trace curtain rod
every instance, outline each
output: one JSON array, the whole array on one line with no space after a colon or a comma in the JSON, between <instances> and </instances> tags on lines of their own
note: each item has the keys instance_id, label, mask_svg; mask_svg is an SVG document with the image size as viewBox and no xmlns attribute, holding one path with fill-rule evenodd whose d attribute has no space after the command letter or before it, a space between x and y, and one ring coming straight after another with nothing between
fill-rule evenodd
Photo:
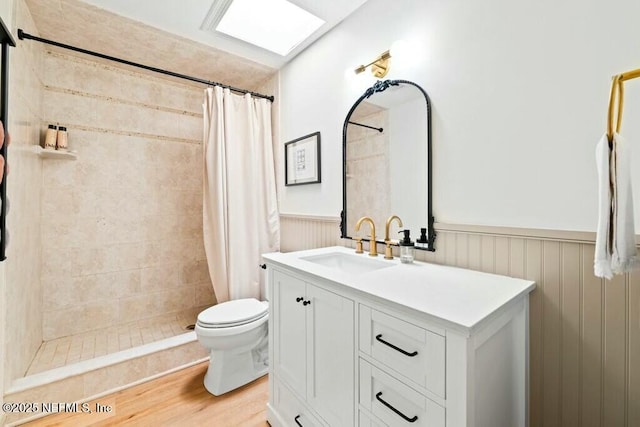
<instances>
[{"instance_id":1,"label":"curtain rod","mask_svg":"<svg viewBox=\"0 0 640 427\"><path fill-rule=\"evenodd\" d=\"M210 86L217 86L228 89L232 91L245 94L248 93L253 96L266 99L272 102L274 101L274 96L269 96L223 84L169 71L154 67L141 64L100 53L91 51L73 46L42 38L26 33L22 29L18 29L18 38L21 40L28 39L33 40L89 55L132 66L175 77L200 83Z\"/></svg>"},{"instance_id":2,"label":"curtain rod","mask_svg":"<svg viewBox=\"0 0 640 427\"><path fill-rule=\"evenodd\" d=\"M352 121L347 122L350 124L351 124L367 128L375 130L379 132L383 132L383 128L379 128L363 124Z\"/></svg>"}]
</instances>

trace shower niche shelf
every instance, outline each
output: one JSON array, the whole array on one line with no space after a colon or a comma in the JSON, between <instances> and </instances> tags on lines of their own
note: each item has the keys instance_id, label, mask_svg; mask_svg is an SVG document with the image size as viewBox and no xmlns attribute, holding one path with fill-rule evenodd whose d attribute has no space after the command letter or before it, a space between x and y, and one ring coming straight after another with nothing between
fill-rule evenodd
<instances>
[{"instance_id":1,"label":"shower niche shelf","mask_svg":"<svg viewBox=\"0 0 640 427\"><path fill-rule=\"evenodd\" d=\"M48 159L71 160L77 160L77 153L73 151L66 151L46 150L39 146L35 146L35 151L38 155L44 159Z\"/></svg>"}]
</instances>

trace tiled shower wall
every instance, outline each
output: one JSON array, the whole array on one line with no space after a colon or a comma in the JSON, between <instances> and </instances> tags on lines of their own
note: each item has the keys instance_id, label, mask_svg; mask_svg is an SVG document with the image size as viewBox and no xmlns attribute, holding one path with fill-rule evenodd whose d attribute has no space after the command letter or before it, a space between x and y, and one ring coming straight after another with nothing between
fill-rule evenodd
<instances>
[{"instance_id":1,"label":"tiled shower wall","mask_svg":"<svg viewBox=\"0 0 640 427\"><path fill-rule=\"evenodd\" d=\"M43 160L42 220L42 281L44 301L43 332L46 340L212 304L215 300L206 265L202 232L202 109L203 89L56 52L47 52L45 56L43 127L49 122L68 126L70 149L77 151L78 161Z\"/></svg>"},{"instance_id":2,"label":"tiled shower wall","mask_svg":"<svg viewBox=\"0 0 640 427\"><path fill-rule=\"evenodd\" d=\"M352 116L351 121L370 126L383 128L385 131L381 133L375 130L351 124L348 126L347 139L347 192L350 196L347 212L348 229L353 229L358 219L366 215L372 218L376 224L383 224L391 210L389 168L389 116L388 111L365 101L360 104ZM369 236L368 226L360 230L358 234L362 237ZM376 170L375 174L369 171Z\"/></svg>"},{"instance_id":3,"label":"tiled shower wall","mask_svg":"<svg viewBox=\"0 0 640 427\"><path fill-rule=\"evenodd\" d=\"M42 340L42 288L40 282L40 250L41 246L40 221L40 191L42 183L42 161L34 154L32 147L40 138L42 87L41 82L43 51L42 46L17 41L18 46L9 50L10 62L9 125L12 141L8 154L11 171L7 178L7 190L9 202L7 221L9 239L4 266L6 274L6 288L0 296L5 308L0 314L5 322L0 321L0 326L4 328L4 353L0 358L4 366L4 389L14 379L24 375ZM33 27L33 21L28 9L23 1L17 1L16 6L16 25Z\"/></svg>"},{"instance_id":4,"label":"tiled shower wall","mask_svg":"<svg viewBox=\"0 0 640 427\"><path fill-rule=\"evenodd\" d=\"M530 413L529 426L536 427L574 426L583 427L634 427L640 425L640 272L618 276L609 281L593 276L594 234L547 230L531 230L496 227L483 227L437 224L436 253L416 251L420 260L533 280L538 284L530 296L530 354ZM294 228L283 228L282 245L292 250L324 246L330 243L320 237L328 224L313 218L288 216L287 222L296 224Z\"/></svg>"}]
</instances>

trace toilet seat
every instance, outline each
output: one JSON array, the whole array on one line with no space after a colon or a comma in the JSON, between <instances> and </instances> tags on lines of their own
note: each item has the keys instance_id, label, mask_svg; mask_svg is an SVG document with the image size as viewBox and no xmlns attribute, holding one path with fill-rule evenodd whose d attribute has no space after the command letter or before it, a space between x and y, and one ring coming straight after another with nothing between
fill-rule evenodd
<instances>
[{"instance_id":1,"label":"toilet seat","mask_svg":"<svg viewBox=\"0 0 640 427\"><path fill-rule=\"evenodd\" d=\"M236 327L254 322L264 317L268 314L268 303L259 301L254 298L249 298L225 302L211 307L200 313L197 318L197 325L203 328L212 329Z\"/></svg>"}]
</instances>

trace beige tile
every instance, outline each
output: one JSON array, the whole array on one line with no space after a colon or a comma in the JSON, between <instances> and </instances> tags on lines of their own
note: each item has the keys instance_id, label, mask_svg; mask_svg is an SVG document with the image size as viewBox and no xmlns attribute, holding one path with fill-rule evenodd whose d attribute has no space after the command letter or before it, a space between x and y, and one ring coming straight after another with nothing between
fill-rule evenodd
<instances>
[{"instance_id":1,"label":"beige tile","mask_svg":"<svg viewBox=\"0 0 640 427\"><path fill-rule=\"evenodd\" d=\"M29 369L29 374L35 373L100 356L185 333L187 325L195 323L196 316L204 307L196 307L169 314L149 318L135 322L96 330L68 337L60 338L43 343L36 355ZM169 296L161 293L162 298L169 298Z\"/></svg>"},{"instance_id":2,"label":"beige tile","mask_svg":"<svg viewBox=\"0 0 640 427\"><path fill-rule=\"evenodd\" d=\"M178 129L182 138L190 139L198 141L203 141L203 125L202 127L203 120L202 116L195 117L188 115L183 115L178 121L179 127Z\"/></svg>"},{"instance_id":3,"label":"beige tile","mask_svg":"<svg viewBox=\"0 0 640 427\"><path fill-rule=\"evenodd\" d=\"M195 307L183 311L178 314L178 320L182 326L195 323L196 320L199 313L206 309L210 307L209 305L205 305L201 306Z\"/></svg>"},{"instance_id":4,"label":"beige tile","mask_svg":"<svg viewBox=\"0 0 640 427\"><path fill-rule=\"evenodd\" d=\"M102 356L103 355L107 354L107 335L104 333L96 333L95 340L94 353L94 357Z\"/></svg>"},{"instance_id":5,"label":"beige tile","mask_svg":"<svg viewBox=\"0 0 640 427\"><path fill-rule=\"evenodd\" d=\"M86 395L89 396L104 392L130 383L148 376L148 365L147 358L142 358L134 359L118 364L87 373L83 375L83 384Z\"/></svg>"},{"instance_id":6,"label":"beige tile","mask_svg":"<svg viewBox=\"0 0 640 427\"><path fill-rule=\"evenodd\" d=\"M87 96L45 90L43 98L43 111L45 121L49 123L58 123L61 125L80 125L89 127L93 126L96 122L98 115L101 111L97 108L98 104L94 98Z\"/></svg>"},{"instance_id":7,"label":"beige tile","mask_svg":"<svg viewBox=\"0 0 640 427\"><path fill-rule=\"evenodd\" d=\"M66 218L74 215L77 211L74 198L73 193L64 188L50 187L42 192L42 211L44 216L50 218L52 222L58 217Z\"/></svg>"},{"instance_id":8,"label":"beige tile","mask_svg":"<svg viewBox=\"0 0 640 427\"><path fill-rule=\"evenodd\" d=\"M170 325L172 331L170 336L176 336L188 332L185 327L181 327L180 323L176 321Z\"/></svg>"},{"instance_id":9,"label":"beige tile","mask_svg":"<svg viewBox=\"0 0 640 427\"><path fill-rule=\"evenodd\" d=\"M112 96L119 84L118 74L93 62L85 61L71 60L67 57L50 53L46 55L44 60L47 73L44 73L44 84L49 86L100 95Z\"/></svg>"},{"instance_id":10,"label":"beige tile","mask_svg":"<svg viewBox=\"0 0 640 427\"><path fill-rule=\"evenodd\" d=\"M70 143L80 156L76 162L42 162L42 178L33 185L46 185L41 198L43 231L39 234L45 251L41 265L43 293L47 306L42 324L48 339L139 319L184 309L196 303L196 290L192 288L185 293L177 293L172 287L199 282L204 272L201 267L203 258L201 212L202 201L201 186L202 145L123 135L127 131L170 137L201 139L201 117L201 111L202 89L153 78L87 60L54 53L44 55L42 60L48 71L43 81L52 88L45 92L45 123L52 121L83 126L87 129L69 129ZM107 351L108 341L96 337L96 353ZM185 262L197 268L181 283ZM42 131L39 118L28 134ZM136 339L132 334L131 343L146 340L140 331ZM167 239L176 240L176 244L166 245ZM161 288L171 292L155 295ZM200 292L199 300L210 301Z\"/></svg>"},{"instance_id":11,"label":"beige tile","mask_svg":"<svg viewBox=\"0 0 640 427\"><path fill-rule=\"evenodd\" d=\"M131 343L131 338L130 334L127 332L126 333L122 333L118 334L119 348L120 351L125 350L131 348L132 344Z\"/></svg>"},{"instance_id":12,"label":"beige tile","mask_svg":"<svg viewBox=\"0 0 640 427\"><path fill-rule=\"evenodd\" d=\"M147 327L142 327L140 330L143 343L147 344L156 340L155 336L153 331L154 331L153 327L149 326L145 326Z\"/></svg>"},{"instance_id":13,"label":"beige tile","mask_svg":"<svg viewBox=\"0 0 640 427\"><path fill-rule=\"evenodd\" d=\"M188 215L176 216L176 218L182 218L181 229L182 229L181 233L185 238L192 239L202 239L203 235L203 224L202 213Z\"/></svg>"},{"instance_id":14,"label":"beige tile","mask_svg":"<svg viewBox=\"0 0 640 427\"><path fill-rule=\"evenodd\" d=\"M92 283L96 286L89 288L84 291L89 292L94 295L98 295L102 298L109 297L122 297L137 294L141 291L141 270L134 270L120 271L113 273L109 273L98 276L96 281Z\"/></svg>"},{"instance_id":15,"label":"beige tile","mask_svg":"<svg viewBox=\"0 0 640 427\"><path fill-rule=\"evenodd\" d=\"M42 278L43 294L43 303L46 308L47 306L47 311L53 311L71 307L77 304L78 300L76 297L77 296L68 285L68 279L55 276L45 276Z\"/></svg>"},{"instance_id":16,"label":"beige tile","mask_svg":"<svg viewBox=\"0 0 640 427\"><path fill-rule=\"evenodd\" d=\"M202 346L199 342L195 341L197 342L192 342L182 347L186 348L182 351L181 358L181 364L189 363L189 361L201 359L210 355L206 348Z\"/></svg>"},{"instance_id":17,"label":"beige tile","mask_svg":"<svg viewBox=\"0 0 640 427\"><path fill-rule=\"evenodd\" d=\"M107 342L107 352L108 354L118 352L120 349L119 344L119 335L115 332L110 332L106 334Z\"/></svg>"},{"instance_id":18,"label":"beige tile","mask_svg":"<svg viewBox=\"0 0 640 427\"><path fill-rule=\"evenodd\" d=\"M54 358L61 357L65 358L68 353L71 344L70 339L69 337L64 337L62 338L57 340L57 342L56 349L54 354Z\"/></svg>"},{"instance_id":19,"label":"beige tile","mask_svg":"<svg viewBox=\"0 0 640 427\"><path fill-rule=\"evenodd\" d=\"M160 328L163 338L169 338L173 336L174 336L174 334L171 324L163 324Z\"/></svg>"},{"instance_id":20,"label":"beige tile","mask_svg":"<svg viewBox=\"0 0 640 427\"><path fill-rule=\"evenodd\" d=\"M86 337L83 341L81 349L81 354L80 356L81 360L86 360L95 357L95 335L91 335Z\"/></svg>"},{"instance_id":21,"label":"beige tile","mask_svg":"<svg viewBox=\"0 0 640 427\"><path fill-rule=\"evenodd\" d=\"M163 300L165 313L173 313L181 311L189 308L195 306L195 289L186 287L176 290L168 291L164 296Z\"/></svg>"},{"instance_id":22,"label":"beige tile","mask_svg":"<svg viewBox=\"0 0 640 427\"><path fill-rule=\"evenodd\" d=\"M164 335L161 329L161 328L156 325L152 328L152 332L154 339L154 341L158 341L164 339Z\"/></svg>"},{"instance_id":23,"label":"beige tile","mask_svg":"<svg viewBox=\"0 0 640 427\"><path fill-rule=\"evenodd\" d=\"M148 369L149 375L154 375L168 370L175 366L179 366L179 364L176 364L176 356L174 350L170 349L155 353L149 357L148 362Z\"/></svg>"},{"instance_id":24,"label":"beige tile","mask_svg":"<svg viewBox=\"0 0 640 427\"><path fill-rule=\"evenodd\" d=\"M207 262L206 260L200 260L196 261L190 262L182 266L182 273L181 280L182 284L196 284L208 281L210 280L209 272Z\"/></svg>"},{"instance_id":25,"label":"beige tile","mask_svg":"<svg viewBox=\"0 0 640 427\"><path fill-rule=\"evenodd\" d=\"M75 265L74 274L71 276L83 276L104 273L111 271L109 268L109 253L107 247L83 247L85 248L68 251L67 256L70 256L74 261Z\"/></svg>"},{"instance_id":26,"label":"beige tile","mask_svg":"<svg viewBox=\"0 0 640 427\"><path fill-rule=\"evenodd\" d=\"M74 346L76 347L71 347L66 360L66 364L69 364L77 362L81 360L83 360L83 347L81 346Z\"/></svg>"},{"instance_id":27,"label":"beige tile","mask_svg":"<svg viewBox=\"0 0 640 427\"><path fill-rule=\"evenodd\" d=\"M50 340L58 338L65 335L74 328L74 322L81 312L81 308L73 307L67 310L45 311L43 317L43 338L46 340Z\"/></svg>"},{"instance_id":28,"label":"beige tile","mask_svg":"<svg viewBox=\"0 0 640 427\"><path fill-rule=\"evenodd\" d=\"M128 270L139 269L143 267L143 262L142 243L135 242L137 243L126 243L110 245L105 249L108 258L107 267L109 271L124 271Z\"/></svg>"},{"instance_id":29,"label":"beige tile","mask_svg":"<svg viewBox=\"0 0 640 427\"><path fill-rule=\"evenodd\" d=\"M195 285L195 303L198 305L204 305L208 306L215 305L217 302L213 288L213 287L210 281Z\"/></svg>"},{"instance_id":30,"label":"beige tile","mask_svg":"<svg viewBox=\"0 0 640 427\"><path fill-rule=\"evenodd\" d=\"M141 273L142 277L142 288L146 291L154 291L170 289L174 289L181 284L180 275L181 273L179 264L164 264L156 266L142 269Z\"/></svg>"},{"instance_id":31,"label":"beige tile","mask_svg":"<svg viewBox=\"0 0 640 427\"><path fill-rule=\"evenodd\" d=\"M147 317L151 317L160 313L157 307L157 295L153 294L145 294L121 299L119 302L119 308L121 320L128 322Z\"/></svg>"},{"instance_id":32,"label":"beige tile","mask_svg":"<svg viewBox=\"0 0 640 427\"><path fill-rule=\"evenodd\" d=\"M130 332L131 346L134 347L139 346L144 344L144 342L142 338L141 330L140 328L136 326L132 326L130 330Z\"/></svg>"}]
</instances>

